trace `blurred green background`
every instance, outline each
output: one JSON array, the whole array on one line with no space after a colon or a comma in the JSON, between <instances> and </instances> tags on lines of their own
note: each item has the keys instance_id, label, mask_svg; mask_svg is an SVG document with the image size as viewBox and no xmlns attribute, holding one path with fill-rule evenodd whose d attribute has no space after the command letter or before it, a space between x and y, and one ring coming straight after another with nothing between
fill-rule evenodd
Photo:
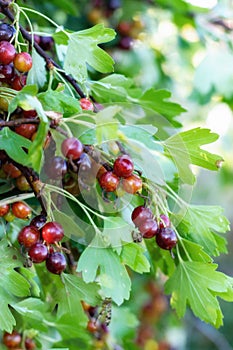
<instances>
[{"instance_id":1,"label":"blurred green background","mask_svg":"<svg viewBox=\"0 0 233 350\"><path fill-rule=\"evenodd\" d=\"M207 148L223 156L225 160L219 173L210 173L204 170L195 169L197 180L193 193L193 202L197 204L211 204L223 206L228 219L233 223L233 117L232 113L233 99L233 2L229 0L154 0L149 1L119 0L94 0L90 1L64 0L21 1L22 5L32 7L52 18L61 25L72 30L84 29L101 22L117 30L117 38L106 48L116 62L115 71L132 78L136 84L146 89L152 87L172 90L173 99L183 105L188 110L179 119L182 123L184 129L200 126L209 128L220 135L219 140ZM200 349L211 350L215 349L228 350L233 349L233 305L222 303L225 318L225 325L218 331L196 319L189 313L180 323L167 307L149 320L153 324L151 337L141 348L146 350L169 349L185 350ZM133 295L139 302L126 305L121 326L113 321L113 334L121 339L126 349L140 349L132 344L132 330L138 326L138 322L128 310L132 309L144 323L140 314L150 298L156 299L161 295L150 290L148 278L135 276ZM228 237L229 254L218 259L222 270L233 277L233 239L230 231ZM35 32L51 31L47 21L32 14ZM165 299L158 299L157 304L166 303ZM119 311L115 309L115 320Z\"/></svg>"}]
</instances>

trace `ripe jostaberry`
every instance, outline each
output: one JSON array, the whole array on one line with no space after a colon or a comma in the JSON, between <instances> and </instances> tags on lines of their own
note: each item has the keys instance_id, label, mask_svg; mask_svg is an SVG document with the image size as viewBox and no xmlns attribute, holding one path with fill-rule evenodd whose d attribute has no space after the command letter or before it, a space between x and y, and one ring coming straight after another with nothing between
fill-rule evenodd
<instances>
[{"instance_id":1,"label":"ripe jostaberry","mask_svg":"<svg viewBox=\"0 0 233 350\"><path fill-rule=\"evenodd\" d=\"M3 169L7 176L11 177L12 178L16 178L20 176L22 174L20 170L15 166L11 163L8 162L3 165Z\"/></svg>"},{"instance_id":2,"label":"ripe jostaberry","mask_svg":"<svg viewBox=\"0 0 233 350\"><path fill-rule=\"evenodd\" d=\"M42 238L49 244L53 244L56 242L57 242L61 241L64 236L64 232L63 228L59 223L55 222L49 222L43 226L42 229Z\"/></svg>"},{"instance_id":3,"label":"ripe jostaberry","mask_svg":"<svg viewBox=\"0 0 233 350\"><path fill-rule=\"evenodd\" d=\"M107 192L114 192L117 188L120 182L120 180L113 172L109 171L108 171L103 174L102 175L99 179L99 183L102 189L103 189Z\"/></svg>"},{"instance_id":4,"label":"ripe jostaberry","mask_svg":"<svg viewBox=\"0 0 233 350\"><path fill-rule=\"evenodd\" d=\"M126 178L130 176L132 173L134 169L134 165L132 160L131 159L128 155L122 155L115 160L113 167L113 171L118 177L122 177Z\"/></svg>"},{"instance_id":5,"label":"ripe jostaberry","mask_svg":"<svg viewBox=\"0 0 233 350\"><path fill-rule=\"evenodd\" d=\"M26 338L25 341L25 345L24 343L26 350L32 350L36 349L36 345L35 341L31 338Z\"/></svg>"},{"instance_id":6,"label":"ripe jostaberry","mask_svg":"<svg viewBox=\"0 0 233 350\"><path fill-rule=\"evenodd\" d=\"M13 45L7 41L1 41L0 44L0 63L4 65L7 65L13 62L14 58L16 54L16 53L15 49Z\"/></svg>"},{"instance_id":7,"label":"ripe jostaberry","mask_svg":"<svg viewBox=\"0 0 233 350\"><path fill-rule=\"evenodd\" d=\"M27 219L30 217L31 213L31 210L29 206L23 202L19 201L12 204L12 213L13 213L15 217L22 219Z\"/></svg>"},{"instance_id":8,"label":"ripe jostaberry","mask_svg":"<svg viewBox=\"0 0 233 350\"><path fill-rule=\"evenodd\" d=\"M26 118L35 118L37 117L37 113L36 110L26 110L28 111L24 110L23 111L23 117Z\"/></svg>"},{"instance_id":9,"label":"ripe jostaberry","mask_svg":"<svg viewBox=\"0 0 233 350\"><path fill-rule=\"evenodd\" d=\"M155 236L158 232L158 225L156 221L152 219L147 219L141 223L139 227L139 230L143 237L144 238L151 238Z\"/></svg>"},{"instance_id":10,"label":"ripe jostaberry","mask_svg":"<svg viewBox=\"0 0 233 350\"><path fill-rule=\"evenodd\" d=\"M0 206L0 217L2 217L6 215L10 210L10 205L9 204L5 204L5 205Z\"/></svg>"},{"instance_id":11,"label":"ripe jostaberry","mask_svg":"<svg viewBox=\"0 0 233 350\"><path fill-rule=\"evenodd\" d=\"M48 250L46 246L42 243L38 242L36 244L31 247L28 253L33 263L40 263L46 260L46 259L48 255Z\"/></svg>"},{"instance_id":12,"label":"ripe jostaberry","mask_svg":"<svg viewBox=\"0 0 233 350\"><path fill-rule=\"evenodd\" d=\"M141 206L137 206L133 211L131 215L132 220L137 227L144 221L148 219L152 219L153 218L153 214L149 207Z\"/></svg>"},{"instance_id":13,"label":"ripe jostaberry","mask_svg":"<svg viewBox=\"0 0 233 350\"><path fill-rule=\"evenodd\" d=\"M159 225L160 229L167 227L170 227L171 223L169 217L163 214L160 215L160 220Z\"/></svg>"},{"instance_id":14,"label":"ripe jostaberry","mask_svg":"<svg viewBox=\"0 0 233 350\"><path fill-rule=\"evenodd\" d=\"M0 81L3 82L8 83L13 78L14 74L14 68L12 64L8 64L6 65L0 65Z\"/></svg>"},{"instance_id":15,"label":"ripe jostaberry","mask_svg":"<svg viewBox=\"0 0 233 350\"><path fill-rule=\"evenodd\" d=\"M166 227L161 229L160 229L157 235L156 236L156 242L160 248L167 250L171 250L177 243L178 240L175 232L172 228L168 227Z\"/></svg>"},{"instance_id":16,"label":"ripe jostaberry","mask_svg":"<svg viewBox=\"0 0 233 350\"><path fill-rule=\"evenodd\" d=\"M27 248L31 248L34 244L36 244L40 237L40 232L34 227L30 225L28 226L26 226L19 232L18 239L19 244L23 245Z\"/></svg>"},{"instance_id":17,"label":"ripe jostaberry","mask_svg":"<svg viewBox=\"0 0 233 350\"><path fill-rule=\"evenodd\" d=\"M79 159L81 155L83 152L83 145L78 139L74 137L71 137L66 139L62 142L61 149L61 150L64 156L73 160Z\"/></svg>"},{"instance_id":18,"label":"ripe jostaberry","mask_svg":"<svg viewBox=\"0 0 233 350\"><path fill-rule=\"evenodd\" d=\"M20 52L22 53L17 53L14 58L13 62L14 66L19 72L24 73L28 72L32 67L32 58L30 54L26 52Z\"/></svg>"},{"instance_id":19,"label":"ripe jostaberry","mask_svg":"<svg viewBox=\"0 0 233 350\"><path fill-rule=\"evenodd\" d=\"M54 252L50 254L49 254L46 260L46 266L49 272L53 273L54 274L60 274L65 270L66 266L66 260L63 254L59 252Z\"/></svg>"},{"instance_id":20,"label":"ripe jostaberry","mask_svg":"<svg viewBox=\"0 0 233 350\"><path fill-rule=\"evenodd\" d=\"M31 221L30 225L35 227L36 229L40 230L46 223L47 219L45 215L41 214L42 215L39 215L33 218Z\"/></svg>"},{"instance_id":21,"label":"ripe jostaberry","mask_svg":"<svg viewBox=\"0 0 233 350\"><path fill-rule=\"evenodd\" d=\"M87 110L94 111L94 107L93 103L88 99L86 98L82 98L79 100L80 104L80 105L83 110Z\"/></svg>"},{"instance_id":22,"label":"ripe jostaberry","mask_svg":"<svg viewBox=\"0 0 233 350\"><path fill-rule=\"evenodd\" d=\"M14 349L19 346L22 340L21 334L16 331L14 331L11 333L5 332L3 336L3 344L10 349Z\"/></svg>"},{"instance_id":23,"label":"ripe jostaberry","mask_svg":"<svg viewBox=\"0 0 233 350\"><path fill-rule=\"evenodd\" d=\"M14 90L18 91L22 90L22 89L26 84L27 77L25 75L21 75L19 76L15 76L11 82L11 86Z\"/></svg>"},{"instance_id":24,"label":"ripe jostaberry","mask_svg":"<svg viewBox=\"0 0 233 350\"><path fill-rule=\"evenodd\" d=\"M128 177L123 179L122 184L123 189L128 193L132 194L136 194L136 193L141 191L142 189L142 181L140 177L136 175L132 174L134 175L132 175Z\"/></svg>"},{"instance_id":25,"label":"ripe jostaberry","mask_svg":"<svg viewBox=\"0 0 233 350\"><path fill-rule=\"evenodd\" d=\"M10 42L13 37L16 31L14 27L6 23L1 23L0 26L0 41L6 41Z\"/></svg>"}]
</instances>

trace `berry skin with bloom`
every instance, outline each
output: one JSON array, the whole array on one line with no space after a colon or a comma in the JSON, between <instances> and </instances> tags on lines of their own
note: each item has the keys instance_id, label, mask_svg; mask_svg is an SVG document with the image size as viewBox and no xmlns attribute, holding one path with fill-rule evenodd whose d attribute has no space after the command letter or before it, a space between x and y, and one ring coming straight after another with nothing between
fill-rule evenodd
<instances>
[{"instance_id":1,"label":"berry skin with bloom","mask_svg":"<svg viewBox=\"0 0 233 350\"><path fill-rule=\"evenodd\" d=\"M66 266L66 260L63 254L59 252L54 252L50 254L49 254L46 260L46 266L49 272L53 273L54 274L60 274L65 270Z\"/></svg>"},{"instance_id":2,"label":"berry skin with bloom","mask_svg":"<svg viewBox=\"0 0 233 350\"><path fill-rule=\"evenodd\" d=\"M64 232L63 228L59 223L55 222L47 222L42 228L42 238L49 244L53 244L56 242L57 242L61 241L64 236Z\"/></svg>"},{"instance_id":3,"label":"berry skin with bloom","mask_svg":"<svg viewBox=\"0 0 233 350\"><path fill-rule=\"evenodd\" d=\"M16 53L15 49L13 45L7 41L1 41L0 44L0 64L7 65L13 62L14 58L16 54Z\"/></svg>"},{"instance_id":4,"label":"berry skin with bloom","mask_svg":"<svg viewBox=\"0 0 233 350\"><path fill-rule=\"evenodd\" d=\"M113 172L119 177L123 177L125 178L129 177L132 173L134 169L134 165L133 162L129 156L125 155L119 157L115 160L113 168Z\"/></svg>"},{"instance_id":5,"label":"berry skin with bloom","mask_svg":"<svg viewBox=\"0 0 233 350\"><path fill-rule=\"evenodd\" d=\"M73 160L79 159L81 155L83 152L83 145L78 139L74 137L71 137L66 139L62 142L61 149L61 150L64 156Z\"/></svg>"}]
</instances>

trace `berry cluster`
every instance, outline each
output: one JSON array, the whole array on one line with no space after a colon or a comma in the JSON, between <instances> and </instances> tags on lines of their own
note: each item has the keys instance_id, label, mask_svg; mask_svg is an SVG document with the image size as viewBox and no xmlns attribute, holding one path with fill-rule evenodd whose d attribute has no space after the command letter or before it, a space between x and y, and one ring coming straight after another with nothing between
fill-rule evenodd
<instances>
[{"instance_id":1,"label":"berry cluster","mask_svg":"<svg viewBox=\"0 0 233 350\"><path fill-rule=\"evenodd\" d=\"M18 235L18 242L28 251L28 255L33 263L41 263L46 261L46 266L49 272L56 274L61 274L66 267L66 260L63 254L59 251L55 251L55 247L57 247L57 243L61 241L64 236L64 231L62 227L59 223L55 222L46 222L46 217L42 215L38 215L31 221L30 225L26 226L22 228Z\"/></svg>"},{"instance_id":2,"label":"berry cluster","mask_svg":"<svg viewBox=\"0 0 233 350\"><path fill-rule=\"evenodd\" d=\"M32 350L36 349L36 345L35 341L32 338L26 337L24 341L22 335L23 334L21 334L15 330L11 333L4 332L2 340L3 344L8 348L6 349L12 350L10 349L21 350L25 349L28 350Z\"/></svg>"},{"instance_id":3,"label":"berry cluster","mask_svg":"<svg viewBox=\"0 0 233 350\"><path fill-rule=\"evenodd\" d=\"M156 242L159 247L166 250L171 250L177 243L177 237L175 231L170 227L171 225L169 218L165 214L160 215L159 219L157 220L153 218L153 214L149 207L141 206L137 206L133 211L131 217L133 222L138 229L142 237L146 239L156 237Z\"/></svg>"},{"instance_id":4,"label":"berry cluster","mask_svg":"<svg viewBox=\"0 0 233 350\"><path fill-rule=\"evenodd\" d=\"M121 182L121 184L124 191L131 194L135 194L142 190L142 182L141 178L137 175L133 174L134 166L133 162L128 155L123 155L118 157L115 161L113 165L113 171L108 171L105 169L101 169L102 173L98 177L99 183L102 189L108 192L112 192L116 191Z\"/></svg>"},{"instance_id":5,"label":"berry cluster","mask_svg":"<svg viewBox=\"0 0 233 350\"><path fill-rule=\"evenodd\" d=\"M0 81L9 85L15 90L21 90L26 83L26 79L27 79L26 75L28 71L32 68L32 58L30 54L26 52L21 52L17 53L15 48L12 43L13 39L14 39L15 31L14 27L6 23L1 23L0 26Z\"/></svg>"},{"instance_id":6,"label":"berry cluster","mask_svg":"<svg viewBox=\"0 0 233 350\"><path fill-rule=\"evenodd\" d=\"M11 205L7 204L0 206L0 217L2 217L7 221L13 221L13 220L15 217L21 219L29 219L31 215L31 209L28 205L21 201L17 201L19 202L15 202L12 204Z\"/></svg>"}]
</instances>

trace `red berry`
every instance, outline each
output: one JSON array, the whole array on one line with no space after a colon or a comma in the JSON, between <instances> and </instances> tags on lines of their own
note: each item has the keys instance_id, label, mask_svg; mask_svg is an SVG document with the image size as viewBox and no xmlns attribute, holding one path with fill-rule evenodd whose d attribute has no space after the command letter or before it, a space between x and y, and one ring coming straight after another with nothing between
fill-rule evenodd
<instances>
[{"instance_id":1,"label":"red berry","mask_svg":"<svg viewBox=\"0 0 233 350\"><path fill-rule=\"evenodd\" d=\"M9 204L5 204L5 205L0 206L0 217L2 217L8 213L10 209L10 205Z\"/></svg>"},{"instance_id":2,"label":"red berry","mask_svg":"<svg viewBox=\"0 0 233 350\"><path fill-rule=\"evenodd\" d=\"M136 175L132 175L128 177L123 179L122 184L123 188L127 193L134 194L140 191L141 191L142 187L142 181L140 177Z\"/></svg>"},{"instance_id":3,"label":"red berry","mask_svg":"<svg viewBox=\"0 0 233 350\"><path fill-rule=\"evenodd\" d=\"M156 221L152 219L147 219L140 224L139 229L140 233L142 234L143 238L151 238L155 236L157 234L158 230L158 225Z\"/></svg>"},{"instance_id":4,"label":"red berry","mask_svg":"<svg viewBox=\"0 0 233 350\"><path fill-rule=\"evenodd\" d=\"M31 215L31 211L30 207L29 207L23 202L19 201L12 204L12 212L15 216L16 217L22 219L26 219Z\"/></svg>"},{"instance_id":5,"label":"red berry","mask_svg":"<svg viewBox=\"0 0 233 350\"><path fill-rule=\"evenodd\" d=\"M66 160L61 157L57 156L51 159L50 159L48 164L45 164L45 170L47 175L52 179L56 179L61 178L66 174L67 170L67 165Z\"/></svg>"},{"instance_id":6,"label":"red berry","mask_svg":"<svg viewBox=\"0 0 233 350\"><path fill-rule=\"evenodd\" d=\"M132 220L137 227L144 221L148 219L152 219L153 218L153 214L151 210L147 207L141 206L137 206L133 211L131 215Z\"/></svg>"},{"instance_id":7,"label":"red berry","mask_svg":"<svg viewBox=\"0 0 233 350\"><path fill-rule=\"evenodd\" d=\"M79 100L81 108L84 110L89 110L94 111L94 106L92 102L86 98L82 98Z\"/></svg>"},{"instance_id":8,"label":"red berry","mask_svg":"<svg viewBox=\"0 0 233 350\"><path fill-rule=\"evenodd\" d=\"M120 180L113 172L108 171L103 174L102 175L99 179L99 183L101 187L102 188L107 192L114 192L117 188L119 184Z\"/></svg>"},{"instance_id":9,"label":"red berry","mask_svg":"<svg viewBox=\"0 0 233 350\"><path fill-rule=\"evenodd\" d=\"M73 137L69 138L68 138L63 141L61 147L62 152L65 157L70 158L73 160L80 158L80 157L83 152L83 145L77 138Z\"/></svg>"},{"instance_id":10,"label":"red berry","mask_svg":"<svg viewBox=\"0 0 233 350\"><path fill-rule=\"evenodd\" d=\"M20 135L28 139L31 139L33 135L37 129L37 126L34 124L22 124L16 127L15 128L15 132Z\"/></svg>"},{"instance_id":11,"label":"red berry","mask_svg":"<svg viewBox=\"0 0 233 350\"><path fill-rule=\"evenodd\" d=\"M49 222L43 226L42 229L42 238L49 244L53 244L53 243L61 241L64 236L64 232L63 228L59 223L55 222Z\"/></svg>"},{"instance_id":12,"label":"red berry","mask_svg":"<svg viewBox=\"0 0 233 350\"><path fill-rule=\"evenodd\" d=\"M14 69L12 64L7 64L9 65L0 65L0 81L3 82L8 83L13 78L14 74Z\"/></svg>"},{"instance_id":13,"label":"red berry","mask_svg":"<svg viewBox=\"0 0 233 350\"><path fill-rule=\"evenodd\" d=\"M26 350L32 350L36 349L36 345L34 340L30 338L26 338L25 341L25 345L24 343Z\"/></svg>"},{"instance_id":14,"label":"red berry","mask_svg":"<svg viewBox=\"0 0 233 350\"><path fill-rule=\"evenodd\" d=\"M53 273L54 274L60 274L65 270L66 266L66 260L63 254L59 252L50 253L46 260L46 266L49 272Z\"/></svg>"},{"instance_id":15,"label":"red berry","mask_svg":"<svg viewBox=\"0 0 233 350\"><path fill-rule=\"evenodd\" d=\"M23 245L27 248L29 248L36 244L40 237L40 232L34 227L30 225L31 226L25 226L20 232L18 236L18 242L22 245Z\"/></svg>"},{"instance_id":16,"label":"red berry","mask_svg":"<svg viewBox=\"0 0 233 350\"><path fill-rule=\"evenodd\" d=\"M121 38L119 43L119 47L124 50L130 50L133 44L133 39L131 37L127 36Z\"/></svg>"},{"instance_id":17,"label":"red berry","mask_svg":"<svg viewBox=\"0 0 233 350\"><path fill-rule=\"evenodd\" d=\"M130 32L132 28L132 24L129 22L126 21L122 21L118 24L117 29L118 33L122 36L129 36Z\"/></svg>"},{"instance_id":18,"label":"red berry","mask_svg":"<svg viewBox=\"0 0 233 350\"><path fill-rule=\"evenodd\" d=\"M15 76L11 82L11 87L15 90L19 91L22 90L22 89L26 84L27 77L25 75L21 75L19 76Z\"/></svg>"},{"instance_id":19,"label":"red berry","mask_svg":"<svg viewBox=\"0 0 233 350\"><path fill-rule=\"evenodd\" d=\"M21 342L22 338L20 334L16 331L11 332L13 333L9 333L5 332L3 336L3 344L7 346L8 348L13 349L19 346Z\"/></svg>"},{"instance_id":20,"label":"red berry","mask_svg":"<svg viewBox=\"0 0 233 350\"><path fill-rule=\"evenodd\" d=\"M39 215L33 218L30 224L30 225L35 227L36 229L40 230L45 224L47 220L46 216L41 214L42 215Z\"/></svg>"},{"instance_id":21,"label":"red berry","mask_svg":"<svg viewBox=\"0 0 233 350\"><path fill-rule=\"evenodd\" d=\"M26 118L35 118L37 117L37 113L36 110L27 110L29 111L23 110L23 117Z\"/></svg>"},{"instance_id":22,"label":"red berry","mask_svg":"<svg viewBox=\"0 0 233 350\"><path fill-rule=\"evenodd\" d=\"M36 244L31 247L28 253L31 259L34 263L40 263L46 260L46 259L48 255L48 250L46 246L44 244L37 242Z\"/></svg>"},{"instance_id":23,"label":"red berry","mask_svg":"<svg viewBox=\"0 0 233 350\"><path fill-rule=\"evenodd\" d=\"M4 65L10 64L13 60L15 56L16 52L14 46L10 43L7 41L1 41L0 44L0 63Z\"/></svg>"},{"instance_id":24,"label":"red berry","mask_svg":"<svg viewBox=\"0 0 233 350\"><path fill-rule=\"evenodd\" d=\"M168 227L167 227L160 229L156 237L156 242L160 248L167 250L171 250L177 243L178 240L175 232L172 228Z\"/></svg>"},{"instance_id":25,"label":"red berry","mask_svg":"<svg viewBox=\"0 0 233 350\"><path fill-rule=\"evenodd\" d=\"M52 37L50 36L40 36L40 39L39 44L42 49L46 51L50 51L52 48L54 44L54 41Z\"/></svg>"},{"instance_id":26,"label":"red berry","mask_svg":"<svg viewBox=\"0 0 233 350\"><path fill-rule=\"evenodd\" d=\"M13 62L14 66L19 72L24 73L28 72L32 67L32 58L30 54L26 52L20 52L22 53L17 53L14 58Z\"/></svg>"},{"instance_id":27,"label":"red berry","mask_svg":"<svg viewBox=\"0 0 233 350\"><path fill-rule=\"evenodd\" d=\"M171 223L169 217L165 216L167 215L161 214L160 217L161 221L160 219L159 225L160 229L167 227L170 227Z\"/></svg>"},{"instance_id":28,"label":"red berry","mask_svg":"<svg viewBox=\"0 0 233 350\"><path fill-rule=\"evenodd\" d=\"M16 178L20 176L21 175L21 171L15 166L11 163L8 162L3 165L3 169L4 171L7 175L8 176L12 178Z\"/></svg>"},{"instance_id":29,"label":"red berry","mask_svg":"<svg viewBox=\"0 0 233 350\"><path fill-rule=\"evenodd\" d=\"M117 158L114 163L113 170L116 175L120 177L125 177L123 178L129 177L132 173L134 169L134 165L130 157L126 155L124 155Z\"/></svg>"}]
</instances>

